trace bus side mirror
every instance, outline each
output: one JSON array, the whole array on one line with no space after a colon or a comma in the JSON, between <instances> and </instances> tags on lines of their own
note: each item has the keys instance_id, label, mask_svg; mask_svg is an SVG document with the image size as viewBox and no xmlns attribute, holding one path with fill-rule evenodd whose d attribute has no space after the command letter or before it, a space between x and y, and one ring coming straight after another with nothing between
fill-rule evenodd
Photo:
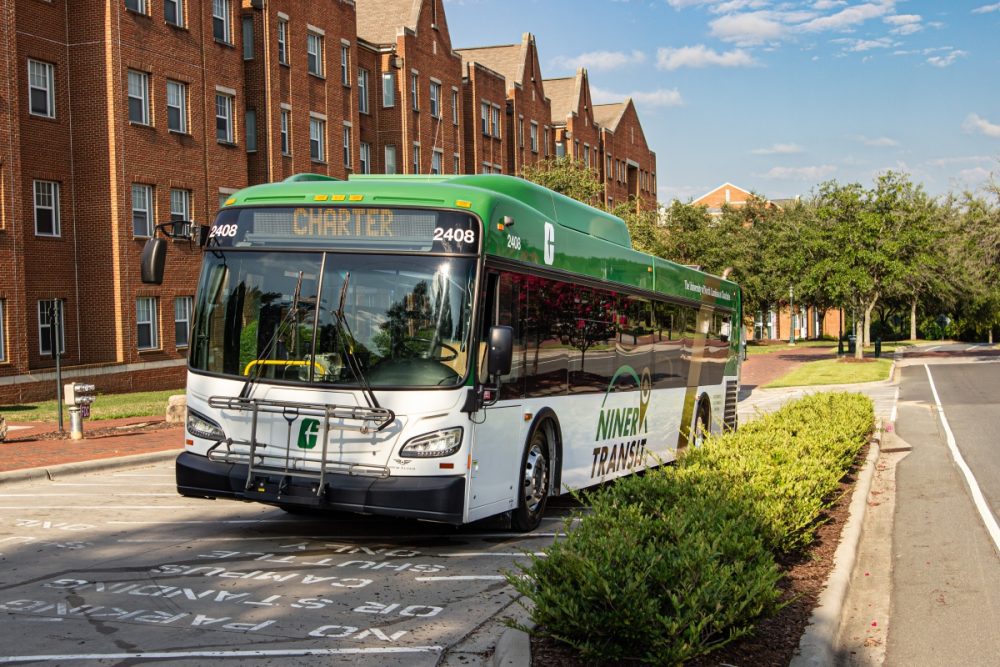
<instances>
[{"instance_id":1,"label":"bus side mirror","mask_svg":"<svg viewBox=\"0 0 1000 667\"><path fill-rule=\"evenodd\" d=\"M513 331L511 326L492 326L489 332L489 345L487 361L487 373L490 378L495 378L509 373L511 369L513 349Z\"/></svg>"},{"instance_id":2,"label":"bus side mirror","mask_svg":"<svg viewBox=\"0 0 1000 667\"><path fill-rule=\"evenodd\" d=\"M141 255L141 280L143 283L160 285L163 281L167 247L166 240L161 238L151 238L146 242Z\"/></svg>"}]
</instances>

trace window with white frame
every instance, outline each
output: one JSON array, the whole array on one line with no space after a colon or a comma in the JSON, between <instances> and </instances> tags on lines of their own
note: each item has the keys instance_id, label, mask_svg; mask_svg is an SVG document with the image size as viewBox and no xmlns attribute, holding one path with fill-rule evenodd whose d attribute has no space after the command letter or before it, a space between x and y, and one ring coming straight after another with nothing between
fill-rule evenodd
<instances>
[{"instance_id":1,"label":"window with white frame","mask_svg":"<svg viewBox=\"0 0 1000 667\"><path fill-rule=\"evenodd\" d=\"M150 125L149 98L149 74L134 70L128 70L128 104L129 122L146 125Z\"/></svg>"},{"instance_id":2,"label":"window with white frame","mask_svg":"<svg viewBox=\"0 0 1000 667\"><path fill-rule=\"evenodd\" d=\"M590 144L584 144L584 151L583 155L584 155L583 159L585 164L589 167L590 165Z\"/></svg>"},{"instance_id":3,"label":"window with white frame","mask_svg":"<svg viewBox=\"0 0 1000 667\"><path fill-rule=\"evenodd\" d=\"M188 132L187 87L185 83L168 80L166 86L167 91L166 102L168 126L169 131L185 134Z\"/></svg>"},{"instance_id":4,"label":"window with white frame","mask_svg":"<svg viewBox=\"0 0 1000 667\"><path fill-rule=\"evenodd\" d=\"M216 103L216 128L217 140L222 143L234 143L235 139L233 116L233 96L225 93L217 92L215 97Z\"/></svg>"},{"instance_id":5,"label":"window with white frame","mask_svg":"<svg viewBox=\"0 0 1000 667\"><path fill-rule=\"evenodd\" d=\"M366 174L371 173L371 145L367 142L360 142L359 151L359 173Z\"/></svg>"},{"instance_id":6,"label":"window with white frame","mask_svg":"<svg viewBox=\"0 0 1000 667\"><path fill-rule=\"evenodd\" d=\"M437 175L442 173L442 165L443 155L441 151L435 148L432 152L431 174Z\"/></svg>"},{"instance_id":7,"label":"window with white frame","mask_svg":"<svg viewBox=\"0 0 1000 667\"><path fill-rule=\"evenodd\" d=\"M178 348L189 346L192 306L193 297L187 296L182 297L176 297L174 301L175 343Z\"/></svg>"},{"instance_id":8,"label":"window with white frame","mask_svg":"<svg viewBox=\"0 0 1000 667\"><path fill-rule=\"evenodd\" d=\"M430 83L429 94L429 105L431 117L440 118L441 114L440 104L441 90L441 84L433 81Z\"/></svg>"},{"instance_id":9,"label":"window with white frame","mask_svg":"<svg viewBox=\"0 0 1000 667\"><path fill-rule=\"evenodd\" d=\"M158 349L158 337L157 314L158 299L154 297L139 297L136 301L137 345L138 350Z\"/></svg>"},{"instance_id":10,"label":"window with white frame","mask_svg":"<svg viewBox=\"0 0 1000 667\"><path fill-rule=\"evenodd\" d=\"M343 161L345 169L351 169L353 163L352 159L351 140L351 126L346 124L343 127Z\"/></svg>"},{"instance_id":11,"label":"window with white frame","mask_svg":"<svg viewBox=\"0 0 1000 667\"><path fill-rule=\"evenodd\" d=\"M341 44L341 75L342 85L347 86L351 86L350 75L350 48L349 44Z\"/></svg>"},{"instance_id":12,"label":"window with white frame","mask_svg":"<svg viewBox=\"0 0 1000 667\"><path fill-rule=\"evenodd\" d=\"M452 91L452 120L454 125L459 125L459 95L458 90L453 88Z\"/></svg>"},{"instance_id":13,"label":"window with white frame","mask_svg":"<svg viewBox=\"0 0 1000 667\"><path fill-rule=\"evenodd\" d=\"M391 72L387 72L382 74L382 90L383 96L382 107L393 107L395 103L395 74Z\"/></svg>"},{"instance_id":14,"label":"window with white frame","mask_svg":"<svg viewBox=\"0 0 1000 667\"><path fill-rule=\"evenodd\" d=\"M49 63L28 59L29 112L33 115L51 118L55 117L55 89L54 66Z\"/></svg>"},{"instance_id":15,"label":"window with white frame","mask_svg":"<svg viewBox=\"0 0 1000 667\"><path fill-rule=\"evenodd\" d=\"M549 157L550 133L550 129L547 125L543 129L543 141L544 145L543 148L543 152L544 156Z\"/></svg>"},{"instance_id":16,"label":"window with white frame","mask_svg":"<svg viewBox=\"0 0 1000 667\"><path fill-rule=\"evenodd\" d=\"M59 182L36 180L33 183L34 205L35 234L39 236L60 236L61 232L60 228L59 199L60 201Z\"/></svg>"},{"instance_id":17,"label":"window with white frame","mask_svg":"<svg viewBox=\"0 0 1000 667\"><path fill-rule=\"evenodd\" d=\"M246 139L246 148L247 152L257 152L257 118L255 109L247 109L245 112L245 123L244 123Z\"/></svg>"},{"instance_id":18,"label":"window with white frame","mask_svg":"<svg viewBox=\"0 0 1000 667\"><path fill-rule=\"evenodd\" d=\"M38 300L38 316L39 350L40 355L52 355L54 339L58 341L59 354L65 354L65 323L64 319L65 311L63 300L59 299Z\"/></svg>"},{"instance_id":19,"label":"window with white frame","mask_svg":"<svg viewBox=\"0 0 1000 667\"><path fill-rule=\"evenodd\" d=\"M307 71L311 74L318 76L324 76L323 42L324 37L311 31L307 33Z\"/></svg>"},{"instance_id":20,"label":"window with white frame","mask_svg":"<svg viewBox=\"0 0 1000 667\"><path fill-rule=\"evenodd\" d=\"M496 105L492 106L491 128L492 134L495 138L501 138L500 119L500 107Z\"/></svg>"},{"instance_id":21,"label":"window with white frame","mask_svg":"<svg viewBox=\"0 0 1000 667\"><path fill-rule=\"evenodd\" d=\"M5 328L4 305L4 300L0 298L0 362L6 361L5 348Z\"/></svg>"},{"instance_id":22,"label":"window with white frame","mask_svg":"<svg viewBox=\"0 0 1000 667\"><path fill-rule=\"evenodd\" d=\"M481 173L484 174L490 174L491 172L491 166L489 162L483 162L481 166Z\"/></svg>"},{"instance_id":23,"label":"window with white frame","mask_svg":"<svg viewBox=\"0 0 1000 667\"><path fill-rule=\"evenodd\" d=\"M524 148L525 144L525 136L524 120L523 116L519 116L518 121L518 142L520 148Z\"/></svg>"},{"instance_id":24,"label":"window with white frame","mask_svg":"<svg viewBox=\"0 0 1000 667\"><path fill-rule=\"evenodd\" d=\"M613 176L613 159L610 154L606 156L606 180L612 180Z\"/></svg>"},{"instance_id":25,"label":"window with white frame","mask_svg":"<svg viewBox=\"0 0 1000 667\"><path fill-rule=\"evenodd\" d=\"M317 117L310 117L310 156L313 161L321 162L325 161L325 120Z\"/></svg>"},{"instance_id":26,"label":"window with white frame","mask_svg":"<svg viewBox=\"0 0 1000 667\"><path fill-rule=\"evenodd\" d=\"M362 68L358 72L358 107L360 113L369 114L369 98L368 87L369 75L368 71Z\"/></svg>"},{"instance_id":27,"label":"window with white frame","mask_svg":"<svg viewBox=\"0 0 1000 667\"><path fill-rule=\"evenodd\" d=\"M456 151L453 155L453 172L451 173L457 174L461 174L461 167L460 154Z\"/></svg>"},{"instance_id":28,"label":"window with white frame","mask_svg":"<svg viewBox=\"0 0 1000 667\"><path fill-rule=\"evenodd\" d=\"M533 120L530 124L530 150L535 153L538 153L538 123Z\"/></svg>"},{"instance_id":29,"label":"window with white frame","mask_svg":"<svg viewBox=\"0 0 1000 667\"><path fill-rule=\"evenodd\" d=\"M280 114L280 147L282 155L286 155L287 156L291 154L290 133L290 110L285 109L281 109Z\"/></svg>"},{"instance_id":30,"label":"window with white frame","mask_svg":"<svg viewBox=\"0 0 1000 667\"><path fill-rule=\"evenodd\" d=\"M252 16L244 16L241 21L242 31L243 60L254 60L254 33L253 20Z\"/></svg>"},{"instance_id":31,"label":"window with white frame","mask_svg":"<svg viewBox=\"0 0 1000 667\"><path fill-rule=\"evenodd\" d=\"M125 0L125 5L126 9L139 13L143 14L147 14L147 0Z\"/></svg>"},{"instance_id":32,"label":"window with white frame","mask_svg":"<svg viewBox=\"0 0 1000 667\"><path fill-rule=\"evenodd\" d=\"M153 205L152 186L143 184L131 184L131 202L133 229L133 237L151 237L153 233Z\"/></svg>"},{"instance_id":33,"label":"window with white frame","mask_svg":"<svg viewBox=\"0 0 1000 667\"><path fill-rule=\"evenodd\" d=\"M395 145L387 145L384 147L385 165L385 174L397 174L397 158Z\"/></svg>"},{"instance_id":34,"label":"window with white frame","mask_svg":"<svg viewBox=\"0 0 1000 667\"><path fill-rule=\"evenodd\" d=\"M184 189L170 189L170 219L173 221L189 221L192 219L191 212L191 191Z\"/></svg>"},{"instance_id":35,"label":"window with white frame","mask_svg":"<svg viewBox=\"0 0 1000 667\"><path fill-rule=\"evenodd\" d=\"M421 152L419 143L414 143L412 149L412 174L419 174L420 172Z\"/></svg>"},{"instance_id":36,"label":"window with white frame","mask_svg":"<svg viewBox=\"0 0 1000 667\"><path fill-rule=\"evenodd\" d=\"M171 25L182 27L185 23L184 8L184 4L183 0L164 0L164 17L166 22Z\"/></svg>"},{"instance_id":37,"label":"window with white frame","mask_svg":"<svg viewBox=\"0 0 1000 667\"><path fill-rule=\"evenodd\" d=\"M277 56L279 64L288 65L288 52L287 48L288 40L288 21L280 18L277 23Z\"/></svg>"},{"instance_id":38,"label":"window with white frame","mask_svg":"<svg viewBox=\"0 0 1000 667\"><path fill-rule=\"evenodd\" d=\"M490 109L491 107L489 102L485 100L481 102L481 132L485 135L489 135L489 127Z\"/></svg>"},{"instance_id":39,"label":"window with white frame","mask_svg":"<svg viewBox=\"0 0 1000 667\"><path fill-rule=\"evenodd\" d=\"M213 33L214 39L228 44L232 42L231 9L230 0L212 0L212 11Z\"/></svg>"},{"instance_id":40,"label":"window with white frame","mask_svg":"<svg viewBox=\"0 0 1000 667\"><path fill-rule=\"evenodd\" d=\"M411 87L412 111L419 111L419 73L411 73Z\"/></svg>"}]
</instances>

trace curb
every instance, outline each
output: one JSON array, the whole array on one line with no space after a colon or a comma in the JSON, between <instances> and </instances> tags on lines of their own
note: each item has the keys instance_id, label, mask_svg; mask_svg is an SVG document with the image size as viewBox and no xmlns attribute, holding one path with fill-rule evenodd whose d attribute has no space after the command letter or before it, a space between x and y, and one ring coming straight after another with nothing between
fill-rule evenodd
<instances>
[{"instance_id":1,"label":"curb","mask_svg":"<svg viewBox=\"0 0 1000 667\"><path fill-rule=\"evenodd\" d=\"M495 667L504 666L520 667L531 664L531 658L530 637L527 632L514 628L508 628L501 635L496 645L490 664ZM530 628L534 625L529 622L525 625Z\"/></svg>"},{"instance_id":2,"label":"curb","mask_svg":"<svg viewBox=\"0 0 1000 667\"><path fill-rule=\"evenodd\" d=\"M139 465L152 464L175 459L179 454L181 450L173 449L164 451L61 464L45 467L31 468L0 472L0 483L43 480L53 480L57 477L69 476Z\"/></svg>"},{"instance_id":3,"label":"curb","mask_svg":"<svg viewBox=\"0 0 1000 667\"><path fill-rule=\"evenodd\" d=\"M875 469L875 465L880 453L882 427L881 422L871 440L868 454L851 499L848 518L841 534L841 539L834 555L834 567L829 576L794 656L788 667L822 667L836 663L836 643L840 628L844 603L848 593L861 538L863 520L867 507L867 501Z\"/></svg>"}]
</instances>

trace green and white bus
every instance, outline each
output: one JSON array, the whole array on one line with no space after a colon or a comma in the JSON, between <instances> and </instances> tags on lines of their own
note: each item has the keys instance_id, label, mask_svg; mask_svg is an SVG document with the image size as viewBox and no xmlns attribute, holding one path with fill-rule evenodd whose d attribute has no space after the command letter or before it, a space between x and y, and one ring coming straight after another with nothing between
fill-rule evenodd
<instances>
[{"instance_id":1,"label":"green and white bus","mask_svg":"<svg viewBox=\"0 0 1000 667\"><path fill-rule=\"evenodd\" d=\"M264 502L290 510L327 508L461 524L502 514L520 531L536 528L549 498L667 462L706 433L735 427L740 368L741 294L735 283L633 250L623 220L519 178L494 175L418 176L356 176L344 181L304 173L280 183L249 187L228 200L212 224L196 231L204 250L188 357L186 448L176 462L177 488L184 496ZM143 253L143 280L162 281L166 240L154 239Z\"/></svg>"}]
</instances>

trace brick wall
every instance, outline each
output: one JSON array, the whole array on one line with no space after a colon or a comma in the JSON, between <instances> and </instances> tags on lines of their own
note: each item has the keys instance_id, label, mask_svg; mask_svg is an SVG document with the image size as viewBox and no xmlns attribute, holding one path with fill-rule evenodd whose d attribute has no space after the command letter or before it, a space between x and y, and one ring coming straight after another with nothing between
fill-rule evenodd
<instances>
[{"instance_id":1,"label":"brick wall","mask_svg":"<svg viewBox=\"0 0 1000 667\"><path fill-rule=\"evenodd\" d=\"M510 129L505 117L506 82L502 76L478 63L473 62L468 65L467 75L463 81L463 94L465 114L464 122L467 130L467 140L465 144L465 164L467 172L472 173L496 172L510 174L511 168L508 159L510 152L507 147L510 141ZM500 120L500 131L495 134L493 129L492 120L494 109L498 109ZM483 130L484 104L486 105L486 133Z\"/></svg>"}]
</instances>

